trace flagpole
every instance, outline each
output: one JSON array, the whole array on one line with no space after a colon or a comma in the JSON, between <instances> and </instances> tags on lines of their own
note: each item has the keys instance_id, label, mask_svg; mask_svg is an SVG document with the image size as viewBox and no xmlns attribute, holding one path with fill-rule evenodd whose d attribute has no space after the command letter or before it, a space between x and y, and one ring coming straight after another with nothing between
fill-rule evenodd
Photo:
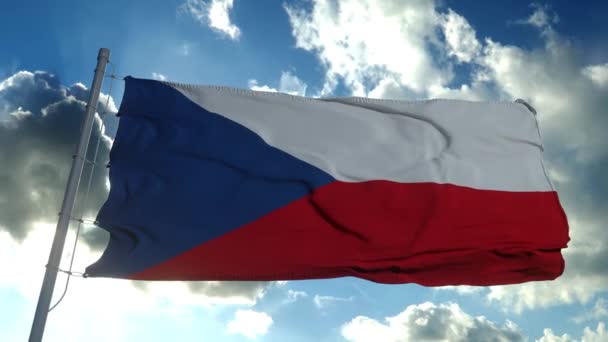
<instances>
[{"instance_id":1,"label":"flagpole","mask_svg":"<svg viewBox=\"0 0 608 342\"><path fill-rule=\"evenodd\" d=\"M85 118L81 127L81 133L80 140L77 147L77 153L73 156L73 160L64 197L61 208L55 234L40 293L30 333L29 342L40 342L42 339L49 309L55 284L71 216L83 169L86 159L88 145L94 122L96 109L106 66L109 60L110 54L110 50L106 48L101 48L98 54L96 67L92 86L90 92L86 110Z\"/></svg>"}]
</instances>

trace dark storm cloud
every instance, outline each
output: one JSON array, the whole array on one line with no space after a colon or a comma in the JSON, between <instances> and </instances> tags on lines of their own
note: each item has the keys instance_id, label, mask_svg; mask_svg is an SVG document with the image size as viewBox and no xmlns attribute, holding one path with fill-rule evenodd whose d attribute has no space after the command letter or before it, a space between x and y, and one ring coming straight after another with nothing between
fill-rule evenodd
<instances>
[{"instance_id":1,"label":"dark storm cloud","mask_svg":"<svg viewBox=\"0 0 608 342\"><path fill-rule=\"evenodd\" d=\"M0 227L8 231L14 239L21 240L25 238L33 223L38 221L55 222L60 208L72 159L79 136L80 127L85 110L86 88L78 84L68 88L61 85L55 76L44 72L33 73L22 71L0 82ZM107 193L106 183L107 171L102 165L107 161L110 145L108 137L103 136L100 146L99 157L102 167L96 168L91 184L91 190L86 208L76 207L75 215L83 208L90 218L96 209L100 206ZM101 122L98 118L95 123L91 139L91 146L95 146L98 139L102 133ZM87 182L90 166L85 169L78 203L83 204L83 195ZM92 158L94 148L89 148L89 157ZM99 111L104 110L105 103L98 106Z\"/></svg>"}]
</instances>

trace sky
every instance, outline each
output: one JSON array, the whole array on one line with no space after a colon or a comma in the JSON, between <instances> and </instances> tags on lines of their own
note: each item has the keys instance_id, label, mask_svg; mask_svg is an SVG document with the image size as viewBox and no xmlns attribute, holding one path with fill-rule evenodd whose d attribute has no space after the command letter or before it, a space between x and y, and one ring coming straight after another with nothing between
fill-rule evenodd
<instances>
[{"instance_id":1,"label":"sky","mask_svg":"<svg viewBox=\"0 0 608 342\"><path fill-rule=\"evenodd\" d=\"M119 119L113 117L122 98L124 76L275 91L310 97L353 96L398 99L456 98L472 100L524 100L536 108L545 144L544 156L549 175L558 192L569 221L571 241L564 253L567 268L558 280L505 286L428 288L413 284L385 285L352 278L279 282L134 282L125 280L72 278L65 299L49 314L44 341L537 341L608 341L608 177L608 30L602 20L608 12L608 1L548 1L544 2L449 0L330 0L262 1L228 0L39 1L27 0L0 3L0 260L0 341L23 341L28 336L44 270L99 47L111 48L111 62L106 75L117 75L117 79L105 78L98 112L111 114L104 121L96 120L92 141L100 140L98 168L81 182L91 184L89 200L77 202L75 213L91 221L108 192L106 161ZM97 259L108 239L102 231L86 223L78 241L73 270L80 271ZM75 237L74 225L68 235L62 268L68 268ZM54 303L65 288L66 276L60 273L55 291Z\"/></svg>"}]
</instances>

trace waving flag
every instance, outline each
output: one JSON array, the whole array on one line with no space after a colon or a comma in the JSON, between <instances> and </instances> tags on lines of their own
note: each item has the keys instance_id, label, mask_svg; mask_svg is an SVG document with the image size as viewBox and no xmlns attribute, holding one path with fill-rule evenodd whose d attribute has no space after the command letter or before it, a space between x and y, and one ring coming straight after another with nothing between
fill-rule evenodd
<instances>
[{"instance_id":1,"label":"waving flag","mask_svg":"<svg viewBox=\"0 0 608 342\"><path fill-rule=\"evenodd\" d=\"M346 98L317 99L220 87L185 85L128 77L120 112L120 124L110 156L110 193L97 218L98 224L111 233L110 242L100 260L86 269L90 276L153 280L285 280L353 276L383 283L416 283L429 286L468 284L487 285L554 279L564 271L561 251L569 241L567 219L543 167L541 139L535 115L523 104L512 102L473 102L457 100L399 101Z\"/></svg>"}]
</instances>

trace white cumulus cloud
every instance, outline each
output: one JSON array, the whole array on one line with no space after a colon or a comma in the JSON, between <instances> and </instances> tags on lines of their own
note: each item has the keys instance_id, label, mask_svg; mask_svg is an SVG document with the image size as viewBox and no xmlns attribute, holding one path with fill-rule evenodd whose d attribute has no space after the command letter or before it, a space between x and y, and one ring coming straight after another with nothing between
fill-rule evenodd
<instances>
[{"instance_id":1,"label":"white cumulus cloud","mask_svg":"<svg viewBox=\"0 0 608 342\"><path fill-rule=\"evenodd\" d=\"M595 330L591 328L587 327L584 328L583 333L580 339L575 339L571 337L567 334L559 335L555 335L552 329L544 329L544 333L542 337L534 341L539 342L602 342L608 341L608 333L605 326L605 323L599 322Z\"/></svg>"},{"instance_id":2,"label":"white cumulus cloud","mask_svg":"<svg viewBox=\"0 0 608 342\"><path fill-rule=\"evenodd\" d=\"M273 323L272 318L267 313L254 311L255 310L244 310L240 309L236 311L234 319L229 322L227 326L228 332L232 334L240 334L251 340L266 334Z\"/></svg>"},{"instance_id":3,"label":"white cumulus cloud","mask_svg":"<svg viewBox=\"0 0 608 342\"><path fill-rule=\"evenodd\" d=\"M349 87L355 96L365 96L369 89L369 84L375 84L387 77L394 77L401 84L417 92L422 91L428 87L445 85L451 77L450 68L442 68L435 61L428 48L430 44L434 44L438 39L435 31L440 19L436 12L433 1L420 0L404 2L377 0L347 0L338 2L329 0L314 0L310 12L295 5L285 5L291 24L297 47L315 53L326 70L325 84L319 95L331 94L340 79Z\"/></svg>"},{"instance_id":4,"label":"white cumulus cloud","mask_svg":"<svg viewBox=\"0 0 608 342\"><path fill-rule=\"evenodd\" d=\"M458 61L465 62L471 62L480 52L482 46L476 37L476 32L471 26L465 18L450 9L447 14L443 15L441 22L441 26L444 34L449 55L455 56Z\"/></svg>"},{"instance_id":5,"label":"white cumulus cloud","mask_svg":"<svg viewBox=\"0 0 608 342\"><path fill-rule=\"evenodd\" d=\"M237 40L239 38L241 31L230 19L230 12L233 7L233 0L186 0L186 2L180 7L202 24L206 24L215 31L233 40Z\"/></svg>"},{"instance_id":6,"label":"white cumulus cloud","mask_svg":"<svg viewBox=\"0 0 608 342\"><path fill-rule=\"evenodd\" d=\"M288 71L283 71L280 78L279 83L278 89L267 85L259 85L257 80L253 79L249 80L248 85L250 89L258 91L275 92L279 92L289 94L291 95L304 96L306 95L307 84L300 79L295 75Z\"/></svg>"},{"instance_id":7,"label":"white cumulus cloud","mask_svg":"<svg viewBox=\"0 0 608 342\"><path fill-rule=\"evenodd\" d=\"M466 313L456 303L437 304L426 302L421 304L408 306L405 310L395 316L387 317L381 321L363 316L358 316L341 326L341 334L347 341L356 342L379 341L385 342L426 341L452 341L456 342L475 341L526 341L525 337L520 330L513 322L506 321L502 326L481 316L474 317Z\"/></svg>"},{"instance_id":8,"label":"white cumulus cloud","mask_svg":"<svg viewBox=\"0 0 608 342\"><path fill-rule=\"evenodd\" d=\"M535 341L538 342L575 342L568 334L564 334L560 336L559 335L555 335L552 329L547 328L543 330L543 336Z\"/></svg>"}]
</instances>

